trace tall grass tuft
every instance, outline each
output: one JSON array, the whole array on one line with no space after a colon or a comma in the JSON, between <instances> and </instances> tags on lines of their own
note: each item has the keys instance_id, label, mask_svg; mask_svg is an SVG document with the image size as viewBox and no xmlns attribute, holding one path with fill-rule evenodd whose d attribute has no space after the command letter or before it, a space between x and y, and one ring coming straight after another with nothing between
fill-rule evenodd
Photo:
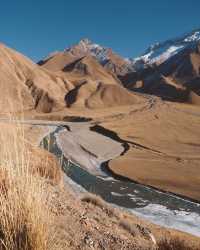
<instances>
[{"instance_id":1,"label":"tall grass tuft","mask_svg":"<svg viewBox=\"0 0 200 250\"><path fill-rule=\"evenodd\" d=\"M191 246L191 244L189 244L189 242L184 241L184 240L177 237L169 239L164 239L159 242L158 243L158 250L200 250L200 245L199 247L195 246Z\"/></svg>"},{"instance_id":2,"label":"tall grass tuft","mask_svg":"<svg viewBox=\"0 0 200 250\"><path fill-rule=\"evenodd\" d=\"M14 124L11 119L10 124L1 124L0 137L0 250L51 250L62 249L57 238L56 231L54 227L54 218L50 211L48 205L49 193L48 195L46 180L37 176L32 175L30 169L30 153L27 148L24 133L24 126L20 123Z\"/></svg>"}]
</instances>

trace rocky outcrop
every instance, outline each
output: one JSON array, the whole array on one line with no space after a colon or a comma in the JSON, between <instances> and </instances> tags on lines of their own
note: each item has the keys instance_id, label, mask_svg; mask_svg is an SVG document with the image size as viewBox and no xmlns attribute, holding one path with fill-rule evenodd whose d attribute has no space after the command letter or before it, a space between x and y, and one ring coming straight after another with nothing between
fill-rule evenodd
<instances>
[{"instance_id":1,"label":"rocky outcrop","mask_svg":"<svg viewBox=\"0 0 200 250\"><path fill-rule=\"evenodd\" d=\"M53 98L49 97L49 95L47 91L46 93L43 89L37 88L37 87L31 79L28 79L25 84L27 85L34 100L35 104L35 108L38 112L49 113L53 110L54 104L55 102Z\"/></svg>"}]
</instances>

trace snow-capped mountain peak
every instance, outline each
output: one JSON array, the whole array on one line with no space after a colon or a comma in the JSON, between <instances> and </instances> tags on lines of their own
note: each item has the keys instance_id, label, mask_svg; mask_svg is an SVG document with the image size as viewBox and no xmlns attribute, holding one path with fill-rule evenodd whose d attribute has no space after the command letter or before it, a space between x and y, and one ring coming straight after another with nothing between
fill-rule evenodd
<instances>
[{"instance_id":1,"label":"snow-capped mountain peak","mask_svg":"<svg viewBox=\"0 0 200 250\"><path fill-rule=\"evenodd\" d=\"M104 48L99 45L94 43L90 40L87 38L84 39L80 40L79 44L77 44L83 48L83 50L88 51L92 51L98 48L98 49L102 50Z\"/></svg>"},{"instance_id":2,"label":"snow-capped mountain peak","mask_svg":"<svg viewBox=\"0 0 200 250\"><path fill-rule=\"evenodd\" d=\"M144 54L139 57L135 58L124 58L120 56L111 49L92 42L90 39L86 38L82 39L78 44L70 46L63 51L67 54L69 53L76 58L79 58L87 56L92 56L97 59L102 66L105 66L110 69L116 74L116 70L119 74L124 74L124 72L131 72L143 69L153 64L157 64L158 65L164 62L173 56L189 48L194 48L200 41L200 28L189 33L187 33L174 39L170 39L163 42L158 42L152 45L146 50ZM64 52L57 52L52 54L41 61L46 61L50 58L55 55Z\"/></svg>"},{"instance_id":3,"label":"snow-capped mountain peak","mask_svg":"<svg viewBox=\"0 0 200 250\"><path fill-rule=\"evenodd\" d=\"M188 36L183 40L186 42L199 41L200 39L200 30L199 30L197 31L196 31L189 36Z\"/></svg>"},{"instance_id":4,"label":"snow-capped mountain peak","mask_svg":"<svg viewBox=\"0 0 200 250\"><path fill-rule=\"evenodd\" d=\"M73 54L75 50L78 50L80 53L85 54L89 54L93 56L102 64L106 62L109 58L109 53L110 49L108 48L103 47L98 44L94 43L90 40L87 38L85 38L81 40L80 41L77 45L69 47L70 48L65 49L66 52L71 51Z\"/></svg>"},{"instance_id":5,"label":"snow-capped mountain peak","mask_svg":"<svg viewBox=\"0 0 200 250\"><path fill-rule=\"evenodd\" d=\"M155 64L153 63L159 64L165 61L171 57L178 53L184 49L192 47L200 41L200 29L199 29L183 35L174 39L168 40L164 42L158 43L155 44L150 46L142 56L135 58L132 60L133 64L137 65L142 66L145 64Z\"/></svg>"}]
</instances>

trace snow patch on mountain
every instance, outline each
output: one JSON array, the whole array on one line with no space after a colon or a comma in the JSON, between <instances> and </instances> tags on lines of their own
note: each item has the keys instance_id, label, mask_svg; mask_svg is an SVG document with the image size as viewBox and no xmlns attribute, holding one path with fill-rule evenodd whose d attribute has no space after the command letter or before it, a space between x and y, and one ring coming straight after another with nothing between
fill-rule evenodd
<instances>
[{"instance_id":1,"label":"snow patch on mountain","mask_svg":"<svg viewBox=\"0 0 200 250\"><path fill-rule=\"evenodd\" d=\"M136 66L140 66L147 64L152 64L156 63L158 64L162 63L171 57L177 54L184 49L192 47L200 41L200 30L195 30L197 31L194 31L174 39L168 40L162 43L157 43L153 45L151 45L143 55L139 57L132 59L132 63Z\"/></svg>"},{"instance_id":2,"label":"snow patch on mountain","mask_svg":"<svg viewBox=\"0 0 200 250\"><path fill-rule=\"evenodd\" d=\"M198 31L194 32L191 36L186 37L184 40L186 42L199 41L200 39L200 31Z\"/></svg>"},{"instance_id":3,"label":"snow patch on mountain","mask_svg":"<svg viewBox=\"0 0 200 250\"><path fill-rule=\"evenodd\" d=\"M139 69L143 69L148 66L154 64L160 64L164 62L173 56L177 54L185 49L194 47L200 40L200 29L188 33L174 39L171 39L160 43L156 43L148 48L144 54L139 57L133 58L123 58L125 63L123 66L126 72L131 72L136 71ZM80 52L80 55L84 55L88 54L96 58L99 62L103 66L107 64L110 60L110 55L112 52L111 48L104 47L100 45L93 42L86 38L81 40L78 44L67 48L63 52L70 52L75 54ZM59 52L54 53L42 60L47 60ZM77 48L78 52L76 50Z\"/></svg>"},{"instance_id":4,"label":"snow patch on mountain","mask_svg":"<svg viewBox=\"0 0 200 250\"><path fill-rule=\"evenodd\" d=\"M152 50L148 53L144 55L139 58L136 58L135 61L139 60L143 60L146 63L152 64L157 62L161 63L166 60L172 56L176 54L183 49L184 49L184 46L182 45L176 46L172 45L165 44L167 45L161 46L155 50Z\"/></svg>"}]
</instances>

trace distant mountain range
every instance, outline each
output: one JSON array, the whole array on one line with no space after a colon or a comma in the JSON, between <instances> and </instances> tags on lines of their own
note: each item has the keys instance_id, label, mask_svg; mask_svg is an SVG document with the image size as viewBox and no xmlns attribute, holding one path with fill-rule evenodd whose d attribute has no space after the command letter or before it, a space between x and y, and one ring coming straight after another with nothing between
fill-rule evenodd
<instances>
[{"instance_id":1,"label":"distant mountain range","mask_svg":"<svg viewBox=\"0 0 200 250\"><path fill-rule=\"evenodd\" d=\"M200 105L200 30L196 30L178 38L172 39L162 43L158 43L152 46L140 57L133 59L127 59L120 56L110 48L103 47L94 43L87 39L83 39L79 43L59 52L54 52L47 57L36 64L24 56L2 44L0 46L0 59L1 63L0 72L0 88L2 95L0 110L2 112L8 109L8 95L13 100L14 104L12 108L19 111L21 99L23 99L24 110L35 110L38 112L51 112L59 110L66 107L76 107L97 108L127 105L143 102L142 94L148 94L158 96L165 100L190 103Z\"/></svg>"},{"instance_id":2,"label":"distant mountain range","mask_svg":"<svg viewBox=\"0 0 200 250\"><path fill-rule=\"evenodd\" d=\"M103 66L106 65L115 57L120 61L122 65L126 65L130 67L130 69L144 67L147 65L160 64L164 62L171 57L186 49L193 48L200 40L200 28L189 33L183 35L179 37L162 42L151 45L140 57L134 58L123 58L115 53L111 48L104 47L98 44L94 43L88 39L83 39L76 45L66 48L63 52L69 52L76 56L84 56L89 54L97 59ZM40 62L41 64L61 52L54 52L46 58Z\"/></svg>"},{"instance_id":3,"label":"distant mountain range","mask_svg":"<svg viewBox=\"0 0 200 250\"><path fill-rule=\"evenodd\" d=\"M56 71L63 71L67 65L74 63L73 66L76 67L78 62L80 65L81 59L89 56L94 58L97 62L101 64L107 72L120 81L122 85L130 90L137 91L144 93L156 95L168 100L186 102L199 103L200 85L199 75L200 61L200 54L199 50L200 38L200 30L196 30L176 38L150 46L142 56L131 59L127 59L123 58L117 54L110 48L103 47L97 44L93 43L88 39L83 39L76 45L70 47L61 52L54 53L38 63L49 70Z\"/></svg>"},{"instance_id":4,"label":"distant mountain range","mask_svg":"<svg viewBox=\"0 0 200 250\"><path fill-rule=\"evenodd\" d=\"M157 43L149 47L143 55L137 58L131 59L131 60L133 64L138 64L139 61L142 64L152 64L157 63L155 64L160 64L164 62L171 57L177 54L183 50L194 47L200 40L200 29L199 29L183 35L174 39L172 39L159 43Z\"/></svg>"}]
</instances>

